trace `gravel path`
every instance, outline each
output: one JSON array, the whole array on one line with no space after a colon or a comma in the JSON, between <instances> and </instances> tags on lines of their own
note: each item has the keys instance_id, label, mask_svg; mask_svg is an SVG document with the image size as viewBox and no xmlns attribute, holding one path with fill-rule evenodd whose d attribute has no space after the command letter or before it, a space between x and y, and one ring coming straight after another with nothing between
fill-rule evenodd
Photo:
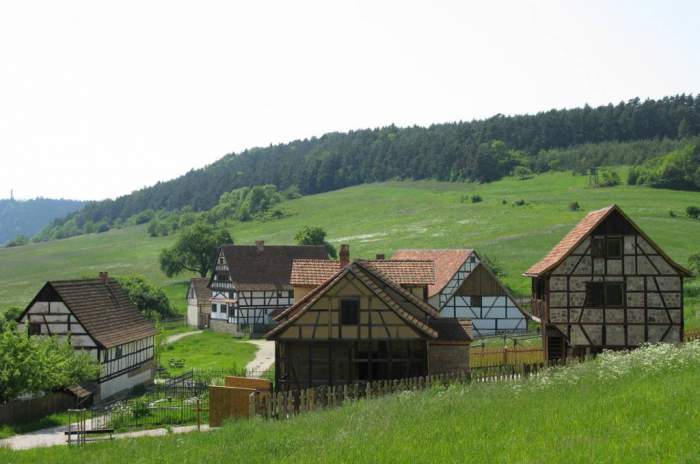
<instances>
[{"instance_id":1,"label":"gravel path","mask_svg":"<svg viewBox=\"0 0 700 464\"><path fill-rule=\"evenodd\" d=\"M193 331L176 334L174 335L168 336L165 343L170 344L175 342L181 339L192 335L199 334L203 332L202 330L195 330L197 331Z\"/></svg>"},{"instance_id":2,"label":"gravel path","mask_svg":"<svg viewBox=\"0 0 700 464\"><path fill-rule=\"evenodd\" d=\"M263 340L249 340L248 342L257 346L258 348L254 359L246 365L246 370L249 377L259 377L274 364L275 352L275 346L273 341Z\"/></svg>"}]
</instances>

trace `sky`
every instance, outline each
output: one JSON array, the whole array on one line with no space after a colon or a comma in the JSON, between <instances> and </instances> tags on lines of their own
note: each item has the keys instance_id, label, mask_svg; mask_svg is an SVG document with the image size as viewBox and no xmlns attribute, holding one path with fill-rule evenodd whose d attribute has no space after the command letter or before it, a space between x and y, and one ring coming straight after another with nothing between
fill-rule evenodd
<instances>
[{"instance_id":1,"label":"sky","mask_svg":"<svg viewBox=\"0 0 700 464\"><path fill-rule=\"evenodd\" d=\"M326 133L394 124L402 126L484 118L497 114L521 114L589 104L593 106L639 97L655 98L682 93L700 93L700 2L594 1L362 1L198 2L158 1L81 2L69 1L0 2L0 198L7 198L12 188L17 198L43 197L85 199L113 198L210 164L226 154Z\"/></svg>"}]
</instances>

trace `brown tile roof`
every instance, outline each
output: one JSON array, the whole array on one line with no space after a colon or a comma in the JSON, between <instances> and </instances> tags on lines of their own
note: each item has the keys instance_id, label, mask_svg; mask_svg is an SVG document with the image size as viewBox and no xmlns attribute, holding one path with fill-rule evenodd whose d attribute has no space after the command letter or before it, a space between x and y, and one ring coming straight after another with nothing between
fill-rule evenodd
<instances>
[{"instance_id":1,"label":"brown tile roof","mask_svg":"<svg viewBox=\"0 0 700 464\"><path fill-rule=\"evenodd\" d=\"M429 317L438 315L436 310L390 280L380 272L372 268L363 261L355 261L340 270L293 305L277 315L275 320L282 321L266 335L266 338L271 339L288 327L316 302L331 288L349 272L364 284L389 307L394 310L399 317L429 338L435 338L439 335L427 322Z\"/></svg>"},{"instance_id":2,"label":"brown tile roof","mask_svg":"<svg viewBox=\"0 0 700 464\"><path fill-rule=\"evenodd\" d=\"M324 246L276 246L264 245L261 252L257 245L248 246L244 245L226 245L219 248L223 252L228 266L232 281L237 290L292 290L291 284L292 262L296 259L313 259L322 260L327 258L327 252Z\"/></svg>"},{"instance_id":3,"label":"brown tile roof","mask_svg":"<svg viewBox=\"0 0 700 464\"><path fill-rule=\"evenodd\" d=\"M471 320L460 319L456 318L441 318L437 319L431 320L431 326L437 330L438 334L438 340L445 341L471 341L472 325Z\"/></svg>"},{"instance_id":4,"label":"brown tile roof","mask_svg":"<svg viewBox=\"0 0 700 464\"><path fill-rule=\"evenodd\" d=\"M99 279L87 279L89 280L50 281L46 285L52 287L66 305L93 339L103 347L108 348L155 335L156 331L153 323L145 318L131 301L126 292L115 279L108 279L106 283Z\"/></svg>"},{"instance_id":5,"label":"brown tile roof","mask_svg":"<svg viewBox=\"0 0 700 464\"><path fill-rule=\"evenodd\" d=\"M558 265L600 224L614 211L618 212L626 221L630 223L645 240L663 256L665 257L667 261L681 273L687 275L692 275L689 271L676 263L667 255L616 205L610 205L610 206L597 210L589 212L555 247L541 260L529 268L523 275L532 277L536 277L549 271Z\"/></svg>"},{"instance_id":6,"label":"brown tile roof","mask_svg":"<svg viewBox=\"0 0 700 464\"><path fill-rule=\"evenodd\" d=\"M365 264L380 272L399 285L429 285L435 283L435 266L433 262L428 260L395 260L362 260ZM327 260L312 260L302 259L293 261L291 277L291 284L295 286L314 287L319 285L338 272L340 265L339 261Z\"/></svg>"},{"instance_id":7,"label":"brown tile roof","mask_svg":"<svg viewBox=\"0 0 700 464\"><path fill-rule=\"evenodd\" d=\"M195 296L198 302L207 301L211 299L212 293L208 286L209 278L203 278L200 277L196 278L191 278L191 286L194 290Z\"/></svg>"},{"instance_id":8,"label":"brown tile roof","mask_svg":"<svg viewBox=\"0 0 700 464\"><path fill-rule=\"evenodd\" d=\"M392 259L431 260L435 263L435 283L428 286L429 298L440 293L457 271L475 250L469 249L402 249L395 252Z\"/></svg>"}]
</instances>

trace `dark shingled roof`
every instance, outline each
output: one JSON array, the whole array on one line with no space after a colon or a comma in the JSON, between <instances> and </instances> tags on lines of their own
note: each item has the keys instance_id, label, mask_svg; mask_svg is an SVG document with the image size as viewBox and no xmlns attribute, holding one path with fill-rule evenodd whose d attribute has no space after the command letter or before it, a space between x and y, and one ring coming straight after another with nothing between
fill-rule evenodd
<instances>
[{"instance_id":1,"label":"dark shingled roof","mask_svg":"<svg viewBox=\"0 0 700 464\"><path fill-rule=\"evenodd\" d=\"M467 341L471 341L472 322L470 320L454 318L438 318L430 321L431 326L438 332L438 340L443 341L462 342Z\"/></svg>"},{"instance_id":2,"label":"dark shingled roof","mask_svg":"<svg viewBox=\"0 0 700 464\"><path fill-rule=\"evenodd\" d=\"M45 284L54 289L58 295L93 339L103 347L108 348L155 335L156 331L154 324L145 318L131 301L126 292L115 279L108 279L105 283L100 279L91 279L87 280L51 281Z\"/></svg>"},{"instance_id":3,"label":"dark shingled roof","mask_svg":"<svg viewBox=\"0 0 700 464\"><path fill-rule=\"evenodd\" d=\"M200 277L196 278L191 278L191 286L194 290L195 296L198 302L207 301L211 299L212 293L208 286L209 279L205 277Z\"/></svg>"},{"instance_id":4,"label":"dark shingled roof","mask_svg":"<svg viewBox=\"0 0 700 464\"><path fill-rule=\"evenodd\" d=\"M259 247L255 245L225 245L219 248L224 254L229 270L232 282L237 290L292 290L291 282L292 264L294 259L315 259L322 260L327 258L327 252L325 246L276 246L264 245Z\"/></svg>"}]
</instances>

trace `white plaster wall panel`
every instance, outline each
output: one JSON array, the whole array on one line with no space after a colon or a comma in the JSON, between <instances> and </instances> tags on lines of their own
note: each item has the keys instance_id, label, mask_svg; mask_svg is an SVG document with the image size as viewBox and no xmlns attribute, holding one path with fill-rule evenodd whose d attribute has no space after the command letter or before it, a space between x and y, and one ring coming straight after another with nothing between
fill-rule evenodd
<instances>
[{"instance_id":1,"label":"white plaster wall panel","mask_svg":"<svg viewBox=\"0 0 700 464\"><path fill-rule=\"evenodd\" d=\"M652 308L663 308L664 306L662 299L660 294L653 292L648 292L646 296L647 296L647 307Z\"/></svg>"},{"instance_id":2,"label":"white plaster wall panel","mask_svg":"<svg viewBox=\"0 0 700 464\"><path fill-rule=\"evenodd\" d=\"M604 278L604 281L609 282L624 282L625 278L625 277L617 275L609 275Z\"/></svg>"},{"instance_id":3,"label":"white plaster wall panel","mask_svg":"<svg viewBox=\"0 0 700 464\"><path fill-rule=\"evenodd\" d=\"M613 259L609 259L608 261L607 259L607 273L611 275L621 275L622 273L622 260Z\"/></svg>"},{"instance_id":4,"label":"white plaster wall panel","mask_svg":"<svg viewBox=\"0 0 700 464\"><path fill-rule=\"evenodd\" d=\"M675 326L673 327L672 327L662 341L674 343L679 343L681 340L680 335L680 331L679 327Z\"/></svg>"},{"instance_id":5,"label":"white plaster wall panel","mask_svg":"<svg viewBox=\"0 0 700 464\"><path fill-rule=\"evenodd\" d=\"M592 345L602 345L602 325L584 325L583 327L591 341Z\"/></svg>"},{"instance_id":6,"label":"white plaster wall panel","mask_svg":"<svg viewBox=\"0 0 700 464\"><path fill-rule=\"evenodd\" d=\"M631 275L636 274L636 261L634 257L635 256L625 256L624 259L624 273L627 275Z\"/></svg>"},{"instance_id":7,"label":"white plaster wall panel","mask_svg":"<svg viewBox=\"0 0 700 464\"><path fill-rule=\"evenodd\" d=\"M656 343L661 341L664 334L669 327L665 325L656 326L658 325L649 325L648 328L649 343Z\"/></svg>"},{"instance_id":8,"label":"white plaster wall panel","mask_svg":"<svg viewBox=\"0 0 700 464\"><path fill-rule=\"evenodd\" d=\"M439 306L439 295L435 295L431 297L430 297L428 301L431 306L438 308Z\"/></svg>"},{"instance_id":9,"label":"white plaster wall panel","mask_svg":"<svg viewBox=\"0 0 700 464\"><path fill-rule=\"evenodd\" d=\"M569 311L569 320L572 322L577 322L579 319L583 310L582 308L571 308Z\"/></svg>"},{"instance_id":10,"label":"white plaster wall panel","mask_svg":"<svg viewBox=\"0 0 700 464\"><path fill-rule=\"evenodd\" d=\"M567 317L568 313L566 309L552 308L550 309L549 318L550 322L554 323L558 323L567 322Z\"/></svg>"},{"instance_id":11,"label":"white plaster wall panel","mask_svg":"<svg viewBox=\"0 0 700 464\"><path fill-rule=\"evenodd\" d=\"M585 293L581 292L573 292L569 294L569 306L572 307L581 307L584 305L585 299Z\"/></svg>"},{"instance_id":12,"label":"white plaster wall panel","mask_svg":"<svg viewBox=\"0 0 700 464\"><path fill-rule=\"evenodd\" d=\"M567 307L567 292L550 292L549 297L549 307Z\"/></svg>"},{"instance_id":13,"label":"white plaster wall panel","mask_svg":"<svg viewBox=\"0 0 700 464\"><path fill-rule=\"evenodd\" d=\"M666 311L665 310L647 309L647 318L648 322L653 323L661 323L668 324L671 322Z\"/></svg>"},{"instance_id":14,"label":"white plaster wall panel","mask_svg":"<svg viewBox=\"0 0 700 464\"><path fill-rule=\"evenodd\" d=\"M506 319L506 307L494 307L492 308L482 308L482 318L487 318Z\"/></svg>"},{"instance_id":15,"label":"white plaster wall panel","mask_svg":"<svg viewBox=\"0 0 700 464\"><path fill-rule=\"evenodd\" d=\"M63 302L51 302L50 305L50 312L53 313L58 313L65 314L70 313L70 311Z\"/></svg>"},{"instance_id":16,"label":"white plaster wall panel","mask_svg":"<svg viewBox=\"0 0 700 464\"><path fill-rule=\"evenodd\" d=\"M606 344L614 346L621 346L625 345L625 331L623 325L616 325L608 324L605 329L606 331Z\"/></svg>"},{"instance_id":17,"label":"white plaster wall panel","mask_svg":"<svg viewBox=\"0 0 700 464\"><path fill-rule=\"evenodd\" d=\"M502 319L497 321L498 326L498 330L506 330L525 329L522 326L522 320L518 319Z\"/></svg>"},{"instance_id":18,"label":"white plaster wall panel","mask_svg":"<svg viewBox=\"0 0 700 464\"><path fill-rule=\"evenodd\" d=\"M634 235L627 235L623 237L624 254L635 254L636 243Z\"/></svg>"},{"instance_id":19,"label":"white plaster wall panel","mask_svg":"<svg viewBox=\"0 0 700 464\"><path fill-rule=\"evenodd\" d=\"M672 291L681 292L681 281L680 277L672 277L660 276L656 278L657 284L662 291Z\"/></svg>"},{"instance_id":20,"label":"white plaster wall panel","mask_svg":"<svg viewBox=\"0 0 700 464\"><path fill-rule=\"evenodd\" d=\"M566 277L560 276L555 276L550 278L549 285L550 291L565 291L566 289Z\"/></svg>"},{"instance_id":21,"label":"white plaster wall panel","mask_svg":"<svg viewBox=\"0 0 700 464\"><path fill-rule=\"evenodd\" d=\"M571 325L571 335L570 340L573 345L587 345L588 341L581 329L579 325Z\"/></svg>"},{"instance_id":22,"label":"white plaster wall panel","mask_svg":"<svg viewBox=\"0 0 700 464\"><path fill-rule=\"evenodd\" d=\"M478 319L472 321L473 326L480 330L485 329L495 329L496 325L496 324L495 320L489 319Z\"/></svg>"},{"instance_id":23,"label":"white plaster wall panel","mask_svg":"<svg viewBox=\"0 0 700 464\"><path fill-rule=\"evenodd\" d=\"M644 309L627 309L627 319L628 323L644 323L645 313Z\"/></svg>"},{"instance_id":24,"label":"white plaster wall panel","mask_svg":"<svg viewBox=\"0 0 700 464\"><path fill-rule=\"evenodd\" d=\"M637 238L637 243L639 247L644 253L649 254L654 254L657 252L656 251L643 237L639 236Z\"/></svg>"},{"instance_id":25,"label":"white plaster wall panel","mask_svg":"<svg viewBox=\"0 0 700 464\"><path fill-rule=\"evenodd\" d=\"M513 319L513 318L520 319L524 319L524 315L517 308L513 307L509 307L507 311L507 317Z\"/></svg>"},{"instance_id":26,"label":"white plaster wall panel","mask_svg":"<svg viewBox=\"0 0 700 464\"><path fill-rule=\"evenodd\" d=\"M579 256L569 256L563 260L561 264L556 268L555 274L568 274L572 273L579 259Z\"/></svg>"},{"instance_id":27,"label":"white plaster wall panel","mask_svg":"<svg viewBox=\"0 0 700 464\"><path fill-rule=\"evenodd\" d=\"M581 322L603 322L603 310L599 308L584 308L582 317L581 318Z\"/></svg>"},{"instance_id":28,"label":"white plaster wall panel","mask_svg":"<svg viewBox=\"0 0 700 464\"><path fill-rule=\"evenodd\" d=\"M197 326L198 324L198 308L196 304L189 304L187 310L187 324L190 326Z\"/></svg>"},{"instance_id":29,"label":"white plaster wall panel","mask_svg":"<svg viewBox=\"0 0 700 464\"><path fill-rule=\"evenodd\" d=\"M586 291L586 284L590 279L586 277L571 277L569 280L569 291Z\"/></svg>"},{"instance_id":30,"label":"white plaster wall panel","mask_svg":"<svg viewBox=\"0 0 700 464\"><path fill-rule=\"evenodd\" d=\"M55 323L57 322L52 323L49 320L49 326L52 334L67 334L68 332L68 324L66 323Z\"/></svg>"},{"instance_id":31,"label":"white plaster wall panel","mask_svg":"<svg viewBox=\"0 0 700 464\"><path fill-rule=\"evenodd\" d=\"M646 256L637 256L637 270L639 274L646 275L653 275L657 273L651 263Z\"/></svg>"},{"instance_id":32,"label":"white plaster wall panel","mask_svg":"<svg viewBox=\"0 0 700 464\"><path fill-rule=\"evenodd\" d=\"M573 252L573 254L575 254L579 255L587 253L588 249L590 245L590 237L586 237Z\"/></svg>"},{"instance_id":33,"label":"white plaster wall panel","mask_svg":"<svg viewBox=\"0 0 700 464\"><path fill-rule=\"evenodd\" d=\"M42 317L42 318L45 322L52 323L62 322L64 323L68 321L69 317L65 314L60 314L53 315L55 314L50 314Z\"/></svg>"},{"instance_id":34,"label":"white plaster wall panel","mask_svg":"<svg viewBox=\"0 0 700 464\"><path fill-rule=\"evenodd\" d=\"M598 258L593 260L593 273L599 275L605 274L605 260L603 259Z\"/></svg>"},{"instance_id":35,"label":"white plaster wall panel","mask_svg":"<svg viewBox=\"0 0 700 464\"><path fill-rule=\"evenodd\" d=\"M681 308L681 293L663 293L663 297L667 308Z\"/></svg>"},{"instance_id":36,"label":"white plaster wall panel","mask_svg":"<svg viewBox=\"0 0 700 464\"><path fill-rule=\"evenodd\" d=\"M627 277L626 280L626 286L627 290L636 291L642 291L644 288L644 277Z\"/></svg>"},{"instance_id":37,"label":"white plaster wall panel","mask_svg":"<svg viewBox=\"0 0 700 464\"><path fill-rule=\"evenodd\" d=\"M631 325L627 327L628 345L641 345L644 341L645 334L644 331L644 326L639 326Z\"/></svg>"},{"instance_id":38,"label":"white plaster wall panel","mask_svg":"<svg viewBox=\"0 0 700 464\"><path fill-rule=\"evenodd\" d=\"M652 256L650 258L653 264L660 274L676 274L675 269L669 265L667 261L661 256Z\"/></svg>"},{"instance_id":39,"label":"white plaster wall panel","mask_svg":"<svg viewBox=\"0 0 700 464\"><path fill-rule=\"evenodd\" d=\"M679 309L671 309L667 311L669 312L671 316L672 322L678 324L682 323L682 311Z\"/></svg>"},{"instance_id":40,"label":"white plaster wall panel","mask_svg":"<svg viewBox=\"0 0 700 464\"><path fill-rule=\"evenodd\" d=\"M131 377L126 373L116 378L100 384L100 398L107 398L130 389L134 387L151 381L153 377L153 370L151 369L146 370L146 371Z\"/></svg>"},{"instance_id":41,"label":"white plaster wall panel","mask_svg":"<svg viewBox=\"0 0 700 464\"><path fill-rule=\"evenodd\" d=\"M644 293L635 293L627 292L626 295L627 307L644 307Z\"/></svg>"},{"instance_id":42,"label":"white plaster wall panel","mask_svg":"<svg viewBox=\"0 0 700 464\"><path fill-rule=\"evenodd\" d=\"M605 319L606 323L624 323L625 313L624 309L605 309Z\"/></svg>"}]
</instances>

